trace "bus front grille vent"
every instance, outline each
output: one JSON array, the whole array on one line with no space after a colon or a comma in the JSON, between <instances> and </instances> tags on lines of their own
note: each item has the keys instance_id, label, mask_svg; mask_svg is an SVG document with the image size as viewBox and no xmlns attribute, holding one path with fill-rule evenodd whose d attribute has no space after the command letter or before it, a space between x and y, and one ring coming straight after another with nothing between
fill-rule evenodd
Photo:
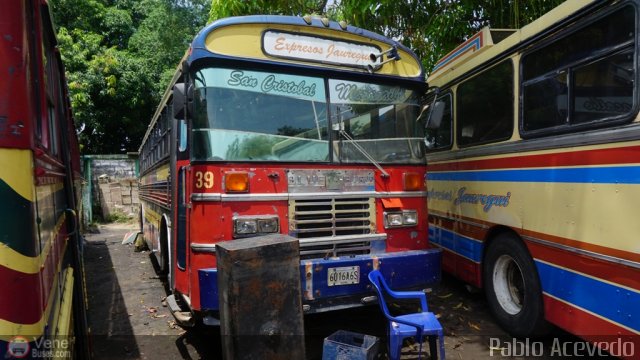
<instances>
[{"instance_id":1,"label":"bus front grille vent","mask_svg":"<svg viewBox=\"0 0 640 360\"><path fill-rule=\"evenodd\" d=\"M370 253L370 242L362 239L358 241L358 237L375 233L375 203L373 198L352 198L340 199L332 198L330 199L317 199L291 200L289 206L289 218L290 234L301 240L301 258L341 256Z\"/></svg>"},{"instance_id":2,"label":"bus front grille vent","mask_svg":"<svg viewBox=\"0 0 640 360\"><path fill-rule=\"evenodd\" d=\"M301 243L300 258L302 260L306 259L340 257L344 256L363 255L371 253L371 246L370 241L354 241L356 242L340 243L316 244L309 244Z\"/></svg>"}]
</instances>

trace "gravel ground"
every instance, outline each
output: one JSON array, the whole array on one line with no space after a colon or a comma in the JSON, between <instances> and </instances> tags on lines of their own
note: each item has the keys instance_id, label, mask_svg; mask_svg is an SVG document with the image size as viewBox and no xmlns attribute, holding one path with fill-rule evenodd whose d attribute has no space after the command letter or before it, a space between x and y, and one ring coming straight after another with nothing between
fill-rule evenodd
<instances>
[{"instance_id":1,"label":"gravel ground","mask_svg":"<svg viewBox=\"0 0 640 360\"><path fill-rule=\"evenodd\" d=\"M137 227L132 224L111 224L98 226L99 233L85 234L85 260L89 305L89 318L95 359L221 359L220 338L218 329L207 327L199 327L186 331L176 325L168 309L162 302L166 295L166 286L156 275L148 252L134 252L133 245L122 245L123 236ZM482 293L469 293L463 283L445 275L442 282L433 288L428 295L429 309L438 315L445 330L446 359L489 359L502 358L525 359L550 359L559 357L545 356L502 356L510 353L517 355L514 340L498 327L492 319ZM380 359L386 359L385 335L386 323L377 305L325 314L315 314L305 317L305 346L308 359L321 359L323 339L338 330L342 329L380 337ZM580 341L558 331L554 336L542 340L547 355L557 336L562 337L562 341ZM408 342L403 350L403 359L417 359L418 345Z\"/></svg>"}]
</instances>

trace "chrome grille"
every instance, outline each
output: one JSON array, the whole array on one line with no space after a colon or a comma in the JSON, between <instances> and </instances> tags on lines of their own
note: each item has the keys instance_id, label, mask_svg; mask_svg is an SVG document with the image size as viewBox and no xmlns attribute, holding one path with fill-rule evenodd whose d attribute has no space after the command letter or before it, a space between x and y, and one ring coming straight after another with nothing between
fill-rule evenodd
<instances>
[{"instance_id":1,"label":"chrome grille","mask_svg":"<svg viewBox=\"0 0 640 360\"><path fill-rule=\"evenodd\" d=\"M328 198L326 199L315 199L291 200L289 204L289 216L290 234L300 239L301 258L342 256L370 253L370 242L367 235L375 233L375 203L373 198L348 198L342 199Z\"/></svg>"}]
</instances>

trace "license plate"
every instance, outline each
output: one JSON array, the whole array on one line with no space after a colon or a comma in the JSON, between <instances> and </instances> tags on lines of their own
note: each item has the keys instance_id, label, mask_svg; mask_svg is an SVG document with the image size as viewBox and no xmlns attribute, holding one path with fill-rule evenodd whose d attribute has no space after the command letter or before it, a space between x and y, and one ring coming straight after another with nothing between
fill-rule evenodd
<instances>
[{"instance_id":1,"label":"license plate","mask_svg":"<svg viewBox=\"0 0 640 360\"><path fill-rule=\"evenodd\" d=\"M359 284L360 275L359 266L349 266L351 267L346 267L328 268L328 286Z\"/></svg>"}]
</instances>

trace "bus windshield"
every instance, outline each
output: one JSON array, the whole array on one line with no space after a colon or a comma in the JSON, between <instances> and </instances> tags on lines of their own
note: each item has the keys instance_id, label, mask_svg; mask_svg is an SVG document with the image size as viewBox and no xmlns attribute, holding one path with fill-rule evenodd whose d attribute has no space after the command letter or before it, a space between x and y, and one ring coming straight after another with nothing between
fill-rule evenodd
<instances>
[{"instance_id":1,"label":"bus windshield","mask_svg":"<svg viewBox=\"0 0 640 360\"><path fill-rule=\"evenodd\" d=\"M205 68L198 71L195 76L192 156L194 160L230 161L313 162L329 162L332 150L334 162L365 163L369 162L365 153L380 163L423 163L424 158L419 146L422 139L417 133L420 127L416 124L419 108L417 92L403 88L287 74L218 68Z\"/></svg>"}]
</instances>

